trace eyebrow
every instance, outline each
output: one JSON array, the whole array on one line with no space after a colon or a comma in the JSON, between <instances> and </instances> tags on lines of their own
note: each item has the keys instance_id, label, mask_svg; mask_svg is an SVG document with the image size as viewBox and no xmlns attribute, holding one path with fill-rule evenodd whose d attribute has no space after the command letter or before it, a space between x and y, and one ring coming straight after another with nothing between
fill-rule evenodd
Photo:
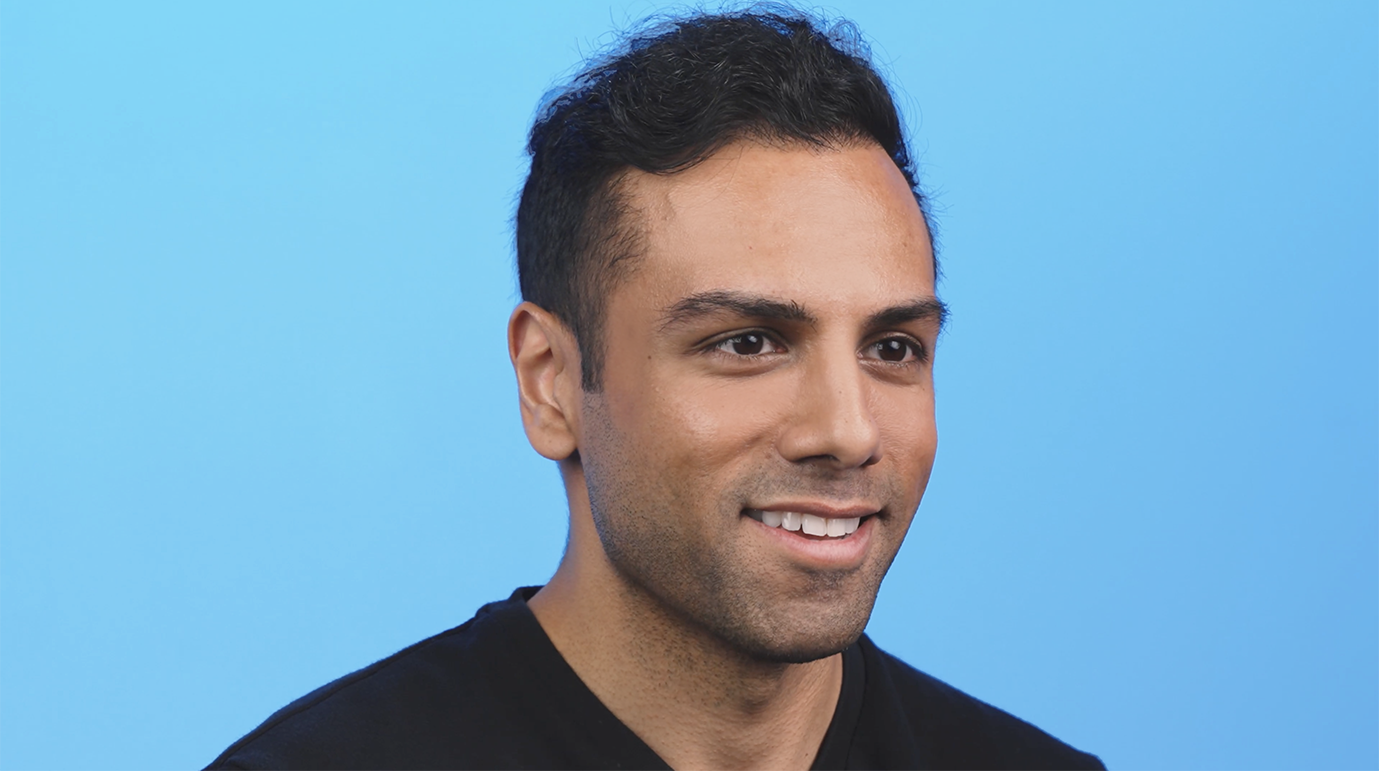
<instances>
[{"instance_id":1,"label":"eyebrow","mask_svg":"<svg viewBox=\"0 0 1379 771\"><path fill-rule=\"evenodd\" d=\"M703 317L723 313L728 313L751 318L780 320L814 325L818 320L796 302L779 300L727 290L718 290L694 294L678 301L664 313L661 325L662 330L688 323Z\"/></svg>"},{"instance_id":2,"label":"eyebrow","mask_svg":"<svg viewBox=\"0 0 1379 771\"><path fill-rule=\"evenodd\" d=\"M795 322L814 326L818 319L797 302L780 300L728 290L715 290L693 294L680 300L664 312L660 327L663 331L715 314L727 313L749 318ZM936 298L928 297L877 311L868 317L866 326L870 328L893 326L919 320L935 319L942 328L948 316L947 305Z\"/></svg>"},{"instance_id":3,"label":"eyebrow","mask_svg":"<svg viewBox=\"0 0 1379 771\"><path fill-rule=\"evenodd\" d=\"M945 326L949 315L948 306L936 297L916 299L912 302L884 309L873 314L867 319L867 326L871 328L891 327L919 320L936 320L941 331Z\"/></svg>"}]
</instances>

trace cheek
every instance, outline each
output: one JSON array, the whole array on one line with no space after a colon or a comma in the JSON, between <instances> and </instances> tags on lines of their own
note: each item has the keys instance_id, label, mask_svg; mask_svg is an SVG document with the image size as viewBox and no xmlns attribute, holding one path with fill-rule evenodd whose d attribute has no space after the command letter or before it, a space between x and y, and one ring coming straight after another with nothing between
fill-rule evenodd
<instances>
[{"instance_id":1,"label":"cheek","mask_svg":"<svg viewBox=\"0 0 1379 771\"><path fill-rule=\"evenodd\" d=\"M779 424L781 415L761 403L753 388L743 388L743 380L725 385L682 381L672 385L647 383L640 389L606 389L598 410L590 414L589 451L585 464L596 521L605 549L621 547L627 561L634 545L641 554L654 554L668 565L708 559L707 554L731 552L731 543L717 538L725 516L736 516L745 481L754 477L770 449L770 430ZM665 512L679 512L683 516L665 516ZM691 572L704 573L701 564Z\"/></svg>"},{"instance_id":2,"label":"cheek","mask_svg":"<svg viewBox=\"0 0 1379 771\"><path fill-rule=\"evenodd\" d=\"M701 493L707 480L727 471L730 475L739 464L749 467L760 464L760 453L770 446L770 437L783 419L782 411L790 400L782 397L782 384L766 382L772 379L708 381L682 377L667 377L656 382L653 378L634 393L608 399L616 422L636 445L643 464L654 466L662 484L686 482Z\"/></svg>"},{"instance_id":3,"label":"cheek","mask_svg":"<svg viewBox=\"0 0 1379 771\"><path fill-rule=\"evenodd\" d=\"M677 442L690 456L685 460L708 470L731 466L737 461L747 462L756 457L756 451L769 446L771 437L784 420L783 411L790 400L783 395L789 392L784 383L773 382L776 378L763 378L702 382L692 385L686 380L675 393L675 406Z\"/></svg>"},{"instance_id":4,"label":"cheek","mask_svg":"<svg viewBox=\"0 0 1379 771\"><path fill-rule=\"evenodd\" d=\"M877 420L882 437L883 451L891 456L899 473L905 477L910 486L915 487L922 493L933 464L937 447L937 433L935 421L934 403L931 390L918 400L912 395L887 401L878 409Z\"/></svg>"}]
</instances>

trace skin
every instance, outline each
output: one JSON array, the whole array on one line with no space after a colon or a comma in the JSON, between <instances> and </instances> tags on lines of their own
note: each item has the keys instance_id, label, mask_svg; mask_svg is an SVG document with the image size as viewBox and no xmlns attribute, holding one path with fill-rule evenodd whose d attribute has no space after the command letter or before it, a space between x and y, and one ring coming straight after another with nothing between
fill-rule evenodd
<instances>
[{"instance_id":1,"label":"skin","mask_svg":"<svg viewBox=\"0 0 1379 771\"><path fill-rule=\"evenodd\" d=\"M572 668L611 711L674 768L809 768L832 718L841 685L841 651L862 634L882 579L904 538L928 481L936 448L932 357L942 319L934 288L932 247L921 213L900 171L878 146L864 142L832 149L742 141L729 145L695 167L670 176L628 172L623 189L642 222L643 254L608 296L602 390L581 391L579 349L565 326L540 307L524 302L512 314L508 336L527 436L538 453L558 461L570 500L571 540L555 576L529 603L536 617ZM823 541L765 526L750 515L760 509L807 511L838 517L868 515L847 538Z\"/></svg>"}]
</instances>

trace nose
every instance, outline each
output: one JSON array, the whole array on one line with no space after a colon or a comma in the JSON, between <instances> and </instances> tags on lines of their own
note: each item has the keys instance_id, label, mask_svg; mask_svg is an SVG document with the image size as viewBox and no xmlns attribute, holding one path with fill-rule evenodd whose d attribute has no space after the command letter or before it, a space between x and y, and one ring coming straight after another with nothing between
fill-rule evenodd
<instances>
[{"instance_id":1,"label":"nose","mask_svg":"<svg viewBox=\"0 0 1379 771\"><path fill-rule=\"evenodd\" d=\"M789 424L779 441L779 450L786 459L795 462L820 463L840 469L858 468L874 464L881 459L880 431L873 413L871 385L854 352L847 355L840 354L827 357L818 356L806 366Z\"/></svg>"}]
</instances>

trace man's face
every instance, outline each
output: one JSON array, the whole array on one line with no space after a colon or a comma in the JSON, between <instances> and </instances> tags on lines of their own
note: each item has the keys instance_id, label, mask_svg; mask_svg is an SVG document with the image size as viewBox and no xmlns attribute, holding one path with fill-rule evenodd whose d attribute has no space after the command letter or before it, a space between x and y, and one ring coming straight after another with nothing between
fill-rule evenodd
<instances>
[{"instance_id":1,"label":"man's face","mask_svg":"<svg viewBox=\"0 0 1379 771\"><path fill-rule=\"evenodd\" d=\"M584 395L580 454L599 538L617 573L669 611L753 656L780 661L808 661L837 652L853 642L866 626L881 580L900 547L927 483L936 450L932 358L940 324L931 247L921 213L903 177L884 151L871 143L834 151L738 142L684 173L664 176L633 173L625 189L644 229L645 248L636 265L608 297L602 391Z\"/></svg>"}]
</instances>

